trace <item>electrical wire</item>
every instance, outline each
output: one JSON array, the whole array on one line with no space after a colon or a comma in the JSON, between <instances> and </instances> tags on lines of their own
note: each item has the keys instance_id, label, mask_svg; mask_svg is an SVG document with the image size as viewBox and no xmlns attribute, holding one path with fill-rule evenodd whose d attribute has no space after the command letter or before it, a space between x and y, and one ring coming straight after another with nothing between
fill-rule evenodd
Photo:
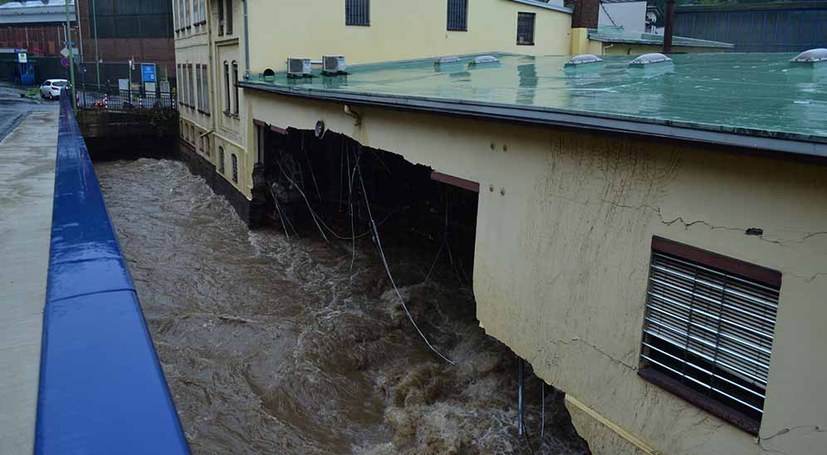
<instances>
[{"instance_id":1,"label":"electrical wire","mask_svg":"<svg viewBox=\"0 0 827 455\"><path fill-rule=\"evenodd\" d=\"M298 190L300 194L303 198L308 206L311 207L309 201L303 190L291 179L284 170L279 162L279 167L282 173L289 182ZM330 241L325 234L317 219L311 208L311 214L314 221L322 236L327 243L330 243Z\"/></svg>"},{"instance_id":2,"label":"electrical wire","mask_svg":"<svg viewBox=\"0 0 827 455\"><path fill-rule=\"evenodd\" d=\"M371 213L370 206L360 167L357 162L356 168L359 173L359 178L366 205L366 209L368 214L379 254L388 277L401 304L408 318L417 332L431 351L451 365L455 365L455 362L449 359L434 347L418 326L408 308L403 297L396 284L389 267L386 257L384 253L376 224Z\"/></svg>"}]
</instances>

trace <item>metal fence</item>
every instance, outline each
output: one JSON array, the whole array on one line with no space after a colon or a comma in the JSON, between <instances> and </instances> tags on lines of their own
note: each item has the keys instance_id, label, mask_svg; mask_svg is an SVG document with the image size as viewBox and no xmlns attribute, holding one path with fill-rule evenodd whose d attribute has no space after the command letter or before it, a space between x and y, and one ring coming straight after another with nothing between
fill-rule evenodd
<instances>
[{"instance_id":1,"label":"metal fence","mask_svg":"<svg viewBox=\"0 0 827 455\"><path fill-rule=\"evenodd\" d=\"M78 107L86 109L130 110L141 109L164 109L177 110L177 95L174 87L167 91L157 90L148 92L142 89L138 90L131 89L121 90L117 87L108 87L103 84L99 90L97 85L78 85L77 92Z\"/></svg>"}]
</instances>

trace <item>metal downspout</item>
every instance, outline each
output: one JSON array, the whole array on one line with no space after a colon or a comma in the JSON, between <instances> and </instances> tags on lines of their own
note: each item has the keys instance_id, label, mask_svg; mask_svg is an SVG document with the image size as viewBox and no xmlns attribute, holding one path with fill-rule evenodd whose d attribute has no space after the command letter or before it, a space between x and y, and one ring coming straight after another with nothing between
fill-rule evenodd
<instances>
[{"instance_id":1,"label":"metal downspout","mask_svg":"<svg viewBox=\"0 0 827 455\"><path fill-rule=\"evenodd\" d=\"M251 76L250 67L250 53L249 34L248 11L248 0L243 0L244 10L244 28L245 50L245 72L244 79L249 80Z\"/></svg>"}]
</instances>

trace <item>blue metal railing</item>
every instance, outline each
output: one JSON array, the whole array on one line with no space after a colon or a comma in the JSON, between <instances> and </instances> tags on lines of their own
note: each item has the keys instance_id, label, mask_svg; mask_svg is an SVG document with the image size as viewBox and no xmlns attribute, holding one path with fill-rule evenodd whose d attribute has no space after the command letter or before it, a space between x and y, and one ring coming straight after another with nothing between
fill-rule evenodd
<instances>
[{"instance_id":1,"label":"blue metal railing","mask_svg":"<svg viewBox=\"0 0 827 455\"><path fill-rule=\"evenodd\" d=\"M62 96L61 100L50 259L44 320L35 447L35 454L189 454L189 449L146 325L134 287L107 211L85 143L71 109L69 96Z\"/></svg>"}]
</instances>

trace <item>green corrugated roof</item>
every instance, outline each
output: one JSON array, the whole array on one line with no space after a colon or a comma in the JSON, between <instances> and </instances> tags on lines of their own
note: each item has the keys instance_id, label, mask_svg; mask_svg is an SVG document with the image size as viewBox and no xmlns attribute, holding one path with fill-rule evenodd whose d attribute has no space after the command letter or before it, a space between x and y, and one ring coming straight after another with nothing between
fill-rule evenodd
<instances>
[{"instance_id":1,"label":"green corrugated roof","mask_svg":"<svg viewBox=\"0 0 827 455\"><path fill-rule=\"evenodd\" d=\"M663 35L651 34L653 33L629 32L617 27L601 27L598 29L589 29L589 39L602 42L611 43L622 43L644 45L663 46ZM673 36L673 46L684 47L696 47L726 49L733 49L735 45L728 43L677 36Z\"/></svg>"},{"instance_id":2,"label":"green corrugated roof","mask_svg":"<svg viewBox=\"0 0 827 455\"><path fill-rule=\"evenodd\" d=\"M469 68L465 57L460 63L444 65L437 70L432 60L353 66L348 76L288 79L284 73L277 74L273 80L265 81L259 76L241 85L282 93L316 97L333 96L338 99L392 97L394 103L436 102L441 105L452 104L466 109L470 105L503 107L512 112L547 113L598 116L739 135L827 142L827 63L809 67L791 67L788 62L794 54L751 54L723 53L673 55L674 64L657 64L647 68L629 68L628 63L633 57L606 56L603 63L564 71L565 56L536 57L499 54L501 64Z\"/></svg>"}]
</instances>

